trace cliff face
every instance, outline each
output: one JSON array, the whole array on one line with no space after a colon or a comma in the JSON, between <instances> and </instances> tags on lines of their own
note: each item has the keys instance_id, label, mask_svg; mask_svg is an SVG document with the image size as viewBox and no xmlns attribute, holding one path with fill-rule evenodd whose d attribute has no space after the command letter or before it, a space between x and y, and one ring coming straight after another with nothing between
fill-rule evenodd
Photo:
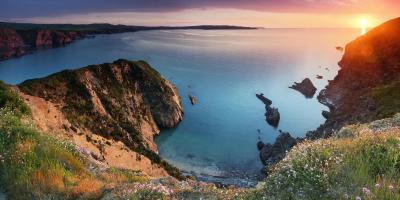
<instances>
[{"instance_id":1,"label":"cliff face","mask_svg":"<svg viewBox=\"0 0 400 200\"><path fill-rule=\"evenodd\" d=\"M0 60L3 59L7 59L15 56L19 56L25 53L24 46L23 38L14 30L5 28L0 28Z\"/></svg>"},{"instance_id":2,"label":"cliff face","mask_svg":"<svg viewBox=\"0 0 400 200\"><path fill-rule=\"evenodd\" d=\"M389 117L395 113L400 111L400 104L399 100L400 92L400 17L389 21L373 29L366 34L360 37L346 45L345 52L339 64L341 68L334 80L330 82L326 89L322 90L318 98L320 102L328 106L331 112L325 124L316 131L308 134L310 138L326 137L332 134L333 130L337 130L347 124L362 122L367 122L386 117Z\"/></svg>"},{"instance_id":3,"label":"cliff face","mask_svg":"<svg viewBox=\"0 0 400 200\"><path fill-rule=\"evenodd\" d=\"M85 33L81 32L73 31L66 31L44 30L17 30L5 28L0 28L0 60L23 55L33 50L40 48L52 48L68 44L72 42L77 39L85 37Z\"/></svg>"},{"instance_id":4,"label":"cliff face","mask_svg":"<svg viewBox=\"0 0 400 200\"><path fill-rule=\"evenodd\" d=\"M71 125L67 125L66 129L72 129L77 135L88 134L95 134L109 140L120 141L130 149L144 156L163 167L172 175L176 175L177 171L159 158L153 138L163 128L175 127L182 120L183 112L179 96L176 89L156 71L143 61L134 62L125 60L118 60L114 62L98 65L92 65L78 70L61 72L45 78L26 81L19 86L21 92L33 96L39 97L53 104L60 109ZM92 135L86 135L87 140L91 140Z\"/></svg>"}]
</instances>

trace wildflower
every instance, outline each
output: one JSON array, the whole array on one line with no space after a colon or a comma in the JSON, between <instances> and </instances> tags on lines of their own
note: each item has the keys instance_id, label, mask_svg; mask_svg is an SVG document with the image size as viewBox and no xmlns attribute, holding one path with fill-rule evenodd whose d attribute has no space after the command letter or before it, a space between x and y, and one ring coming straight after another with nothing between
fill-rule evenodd
<instances>
[{"instance_id":1,"label":"wildflower","mask_svg":"<svg viewBox=\"0 0 400 200\"><path fill-rule=\"evenodd\" d=\"M388 187L391 191L392 190L394 189L393 185L389 185Z\"/></svg>"},{"instance_id":2,"label":"wildflower","mask_svg":"<svg viewBox=\"0 0 400 200\"><path fill-rule=\"evenodd\" d=\"M344 195L345 200L346 199L350 198L349 197L349 196L346 192Z\"/></svg>"},{"instance_id":3,"label":"wildflower","mask_svg":"<svg viewBox=\"0 0 400 200\"><path fill-rule=\"evenodd\" d=\"M362 200L360 196L356 196L356 200Z\"/></svg>"},{"instance_id":4,"label":"wildflower","mask_svg":"<svg viewBox=\"0 0 400 200\"><path fill-rule=\"evenodd\" d=\"M368 188L364 187L363 186L362 190L364 194L369 195L370 194L370 190Z\"/></svg>"},{"instance_id":5,"label":"wildflower","mask_svg":"<svg viewBox=\"0 0 400 200\"><path fill-rule=\"evenodd\" d=\"M376 188L380 188L381 185L378 183L376 183L375 186Z\"/></svg>"}]
</instances>

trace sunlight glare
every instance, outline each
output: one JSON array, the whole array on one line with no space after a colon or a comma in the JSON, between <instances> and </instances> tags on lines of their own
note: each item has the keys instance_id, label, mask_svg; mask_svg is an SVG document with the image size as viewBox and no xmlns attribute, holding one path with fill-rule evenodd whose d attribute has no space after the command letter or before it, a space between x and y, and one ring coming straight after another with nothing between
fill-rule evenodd
<instances>
[{"instance_id":1,"label":"sunlight glare","mask_svg":"<svg viewBox=\"0 0 400 200\"><path fill-rule=\"evenodd\" d=\"M361 18L360 21L361 31L361 35L363 35L367 32L368 20L365 18Z\"/></svg>"}]
</instances>

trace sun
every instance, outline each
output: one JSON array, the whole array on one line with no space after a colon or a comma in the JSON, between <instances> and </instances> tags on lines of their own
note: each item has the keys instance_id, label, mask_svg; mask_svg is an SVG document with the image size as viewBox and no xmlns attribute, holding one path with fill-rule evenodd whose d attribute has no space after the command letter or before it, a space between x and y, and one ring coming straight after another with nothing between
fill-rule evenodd
<instances>
[{"instance_id":1,"label":"sun","mask_svg":"<svg viewBox=\"0 0 400 200\"><path fill-rule=\"evenodd\" d=\"M365 18L361 18L360 20L360 24L361 28L367 28L367 27L369 23L367 19Z\"/></svg>"}]
</instances>

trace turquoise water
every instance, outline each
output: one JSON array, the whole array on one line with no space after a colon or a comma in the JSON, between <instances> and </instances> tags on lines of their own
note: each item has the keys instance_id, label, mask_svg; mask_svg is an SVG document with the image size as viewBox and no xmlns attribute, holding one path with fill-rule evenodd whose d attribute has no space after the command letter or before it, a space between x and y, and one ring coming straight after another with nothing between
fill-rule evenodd
<instances>
[{"instance_id":1,"label":"turquoise water","mask_svg":"<svg viewBox=\"0 0 400 200\"><path fill-rule=\"evenodd\" d=\"M261 29L263 30L217 31L187 30L171 31L152 31L98 36L94 39L81 40L62 48L44 50L19 58L0 62L0 79L6 82L15 84L27 79L41 77L65 69L79 68L91 64L109 62L121 58L145 60L177 86L182 97L185 113L184 120L177 128L163 131L156 139L161 156L184 171L196 175L201 179L246 185L247 179L254 180L258 178L262 165L259 160L256 145L259 136L265 142L273 142L278 134L278 130L289 131L294 137L303 137L307 131L314 129L324 122L321 112L325 107L317 102L316 98L307 99L298 92L287 88L295 81L299 81L308 76L320 91L326 84L328 79L333 79L338 70L337 63L343 53L334 49L339 45L343 46L359 34L359 30L347 29ZM273 101L273 106L278 108L281 114L281 120L278 129L271 128L265 121L265 107L254 95L261 92ZM187 98L189 94L197 96L198 104L192 106ZM315 78L316 74L325 76L321 81ZM256 129L261 129L260 135Z\"/></svg>"}]
</instances>

